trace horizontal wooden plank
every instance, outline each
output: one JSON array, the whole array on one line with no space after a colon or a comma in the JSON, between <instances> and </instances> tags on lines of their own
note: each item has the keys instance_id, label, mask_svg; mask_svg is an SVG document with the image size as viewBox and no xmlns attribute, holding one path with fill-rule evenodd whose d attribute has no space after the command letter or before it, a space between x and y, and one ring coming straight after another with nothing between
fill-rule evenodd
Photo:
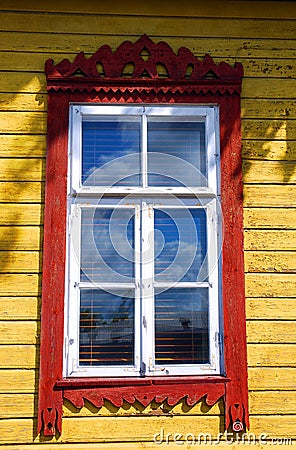
<instances>
[{"instance_id":1,"label":"horizontal wooden plank","mask_svg":"<svg viewBox=\"0 0 296 450\"><path fill-rule=\"evenodd\" d=\"M3 24L0 29L1 31L20 32L39 32L61 34L65 34L65 23L67 26L67 33L93 35L99 32L103 34L110 34L110 29L112 29L114 34L122 33L123 25L125 30L133 30L134 34L141 35L143 28L140 27L139 22L143 25L143 20L145 23L145 30L153 30L155 32L161 32L163 36L178 34L182 31L183 36L194 36L197 28L199 31L198 36L203 37L209 36L216 37L240 38L243 36L251 36L254 38L268 38L293 39L295 30L293 20L285 21L285 26L280 20L268 19L260 19L259 17L255 20L245 18L245 19L209 17L202 18L191 16L190 21L186 18L182 18L182 7L180 17L170 16L170 21L165 17L159 17L154 12L153 17L146 16L140 20L137 16L129 16L120 14L94 14L82 16L68 12L66 22L64 14L47 15L38 13L34 14L34 20L30 20L30 14L6 12L3 18Z\"/></svg>"},{"instance_id":2,"label":"horizontal wooden plank","mask_svg":"<svg viewBox=\"0 0 296 450\"><path fill-rule=\"evenodd\" d=\"M8 271L9 265L12 268L15 263L19 267L19 263L16 261L17 257L17 253L13 255L12 251L18 251L23 250L28 251L32 250L39 251L42 245L42 231L40 227L36 226L17 227L13 226L2 226L0 229L0 261L1 271L5 273L6 267ZM28 257L23 254L21 256L24 260ZM4 254L2 251L10 251L9 253L5 252ZM37 270L38 266L35 266L35 271Z\"/></svg>"},{"instance_id":3,"label":"horizontal wooden plank","mask_svg":"<svg viewBox=\"0 0 296 450\"><path fill-rule=\"evenodd\" d=\"M243 98L241 104L241 117L244 119L256 118L254 119L287 119L296 117L296 101L289 99L276 100L272 99L263 99L259 102L254 99ZM32 111L47 112L47 97L46 93L38 95L29 93L27 94L20 93L16 94L2 93L0 99L0 106L1 110L12 111ZM13 54L4 52L0 52L0 56L2 64L2 70L7 70L36 72L37 71L44 72L44 62L46 58L54 58L55 55L47 54L48 55L41 54L23 53L20 59L18 53ZM4 66L5 59L8 59L12 66L6 69ZM66 54L64 55L56 55L57 57L62 59L71 56ZM25 66L16 67L17 61ZM244 69L246 72L246 66L247 59L244 63ZM270 64L274 65L275 61L271 60ZM258 65L262 61L259 58ZM282 140L278 143L282 145Z\"/></svg>"},{"instance_id":4,"label":"horizontal wooden plank","mask_svg":"<svg viewBox=\"0 0 296 450\"><path fill-rule=\"evenodd\" d=\"M208 32L206 36L196 35L196 29L191 37L185 34L183 29L178 36L175 30L170 34L165 37L164 30L156 30L154 26L154 21L149 21L154 30L149 30L146 23L145 32L156 42L164 40L176 51L182 46L187 47L195 54L199 57L203 57L207 53L220 59L230 58L234 58L238 61L242 58L272 58L276 60L285 58L292 59L296 56L295 44L293 39L277 39L273 38L267 39L252 39L249 32L246 37L239 37L235 39L230 39L224 36L218 38L212 37ZM93 54L101 45L109 44L114 51L124 40L130 40L134 43L143 33L143 27L138 34L133 26L132 34L114 33L113 23L106 33L102 33L99 29L93 34L91 40L87 34L63 34L62 39L60 35L56 33L50 34L50 39L48 33L37 32L28 34L20 32L4 32L0 33L0 51L14 52L36 52L45 53L45 56L50 53L54 54L56 53L76 55L79 51L83 51L87 54ZM60 62L60 58L57 58L54 63Z\"/></svg>"},{"instance_id":5,"label":"horizontal wooden plank","mask_svg":"<svg viewBox=\"0 0 296 450\"><path fill-rule=\"evenodd\" d=\"M17 393L29 393L33 394L36 390L37 385L36 381L37 377L37 372L33 369L1 369L0 374L1 381L0 392L3 393L12 393L13 396Z\"/></svg>"},{"instance_id":6,"label":"horizontal wooden plank","mask_svg":"<svg viewBox=\"0 0 296 450\"><path fill-rule=\"evenodd\" d=\"M273 415L278 414L279 410L282 415L287 414L296 414L296 391L268 391L264 392L249 392L249 410L251 415L261 414Z\"/></svg>"},{"instance_id":7,"label":"horizontal wooden plank","mask_svg":"<svg viewBox=\"0 0 296 450\"><path fill-rule=\"evenodd\" d=\"M41 276L34 274L1 274L1 295L6 296L37 296L41 294Z\"/></svg>"},{"instance_id":8,"label":"horizontal wooden plank","mask_svg":"<svg viewBox=\"0 0 296 450\"><path fill-rule=\"evenodd\" d=\"M286 184L287 183L296 183L296 163L293 161L266 161L244 160L243 163L243 177L244 183L254 183L258 184L263 183L267 184L280 183ZM296 187L294 187L293 199L296 199Z\"/></svg>"},{"instance_id":9,"label":"horizontal wooden plank","mask_svg":"<svg viewBox=\"0 0 296 450\"><path fill-rule=\"evenodd\" d=\"M266 247L267 250L271 249L280 250L293 250L295 247L293 243L294 239L294 231L284 231L294 229L295 229L296 217L295 209L289 208L244 208L244 224L245 228L252 229L250 228L278 229L282 230L281 242L279 242L279 246L270 248ZM271 233L267 232L267 239L271 239L273 241L272 233L277 235L278 231L275 231ZM252 231L246 231L246 239L248 240L247 233L252 235ZM264 250L266 248L254 247L254 249ZM284 241L292 239L290 244ZM264 232L262 230L262 236L264 236ZM256 235L256 239L260 234Z\"/></svg>"},{"instance_id":10,"label":"horizontal wooden plank","mask_svg":"<svg viewBox=\"0 0 296 450\"><path fill-rule=\"evenodd\" d=\"M2 93L0 99L0 107L2 111L20 111L47 112L47 95L45 94L35 95L37 94L16 94ZM2 56L7 55L11 60L11 55L6 53L0 53L1 62L3 61ZM44 62L42 58L43 64L41 72L45 71L44 70ZM21 60L25 59L24 58L24 54L22 54ZM13 71L17 71L16 67L14 67ZM30 65L28 60L28 70ZM43 57L40 54L38 58ZM19 55L18 56L18 60L20 60ZM32 59L32 53L31 55L31 61ZM2 70L4 70L3 67L2 65Z\"/></svg>"},{"instance_id":11,"label":"horizontal wooden plank","mask_svg":"<svg viewBox=\"0 0 296 450\"><path fill-rule=\"evenodd\" d=\"M39 204L2 204L1 206L0 225L39 225L43 223L43 205Z\"/></svg>"},{"instance_id":12,"label":"horizontal wooden plank","mask_svg":"<svg viewBox=\"0 0 296 450\"><path fill-rule=\"evenodd\" d=\"M274 450L280 445L289 445L289 448L294 449L293 445L290 438L284 438L272 443L271 438L267 440L264 439L265 435L261 439L262 444L261 447L258 440L259 432L256 443L254 443L254 435L250 432L245 438L245 443L247 444L236 443L236 438L230 435L226 438L222 438L220 444L216 443L219 436L219 434L213 436L213 445L220 450L230 450L240 450L243 445L247 445L248 450L262 450L267 444L270 449ZM105 442L99 444L99 449L104 450L155 450L156 446L155 442L140 442L131 442L109 443ZM165 442L166 437L164 437L164 441L162 445L168 445L170 450L180 450L180 445L187 449L194 445L198 445L199 450L208 450L210 445L209 442L197 444L192 443L192 438L189 434L187 438L188 442L182 441L178 441L178 437L174 437L176 432L173 430L172 436L169 436L169 443L167 444ZM65 443L54 443L56 449L71 450L98 450L98 444L92 443L73 443L69 444ZM8 446L4 446L3 449L8 450L20 450L18 445L11 444ZM32 450L32 445L22 444L21 450ZM42 448L52 450L52 444L42 443ZM198 442L198 435L200 435L201 442L205 442L200 430L196 435L196 442Z\"/></svg>"},{"instance_id":13,"label":"horizontal wooden plank","mask_svg":"<svg viewBox=\"0 0 296 450\"><path fill-rule=\"evenodd\" d=\"M32 345L0 345L0 369L35 369L38 363L39 355L39 347Z\"/></svg>"},{"instance_id":14,"label":"horizontal wooden plank","mask_svg":"<svg viewBox=\"0 0 296 450\"><path fill-rule=\"evenodd\" d=\"M13 135L0 135L0 156L14 158L12 157L25 158L32 158L45 157L46 151L46 135L30 135L29 137L26 135L19 135L15 134Z\"/></svg>"},{"instance_id":15,"label":"horizontal wooden plank","mask_svg":"<svg viewBox=\"0 0 296 450\"><path fill-rule=\"evenodd\" d=\"M254 298L246 298L246 314L248 319L258 319L291 320L296 320L296 298Z\"/></svg>"},{"instance_id":16,"label":"horizontal wooden plank","mask_svg":"<svg viewBox=\"0 0 296 450\"><path fill-rule=\"evenodd\" d=\"M261 98L266 99L270 98L289 99L294 98L294 80L290 79L262 78L243 78L243 88L244 98ZM27 93L44 94L46 91L46 86L45 75L40 73L10 72L0 72L0 92L9 93ZM263 135L263 138L269 139L273 138L276 139L277 132L279 135L278 140L285 139L284 134L284 121L279 123L273 124L271 136L267 135ZM260 137L259 131L249 130L253 132L250 134L247 127L244 137L253 138ZM287 130L287 134L295 133L292 128L293 124L291 122L291 128ZM268 127L264 130L267 133Z\"/></svg>"},{"instance_id":17,"label":"horizontal wooden plank","mask_svg":"<svg viewBox=\"0 0 296 450\"><path fill-rule=\"evenodd\" d=\"M0 182L0 202L7 203L15 203L13 202L22 203L39 203L44 201L44 183L40 182L21 182L19 181L15 182L10 181L6 182Z\"/></svg>"},{"instance_id":18,"label":"horizontal wooden plank","mask_svg":"<svg viewBox=\"0 0 296 450\"><path fill-rule=\"evenodd\" d=\"M66 54L49 52L45 53L22 52L21 59L18 52L14 52L0 51L1 67L3 71L37 72L44 73L44 62L48 59L52 59L58 61L65 59L73 60L73 54ZM247 77L255 77L296 78L296 71L294 63L294 59L282 58L272 59L267 57L265 58L240 57L240 61L244 67L244 75ZM284 103L285 107L281 107L281 101L278 106L274 100L273 108L269 111L271 118L287 117L289 115L293 117L292 111L294 111L293 103L288 104L288 100ZM253 101L253 105L245 111L245 102L242 106L243 117L265 117L258 111L262 111L264 105L258 105ZM32 95L32 100L26 99L22 96L19 100L20 105L24 105L19 109L24 109L25 101L30 105L33 110L42 108L44 99L40 97L38 102ZM237 60L237 56L222 59L233 67ZM7 106L8 110L12 109L16 99L13 98L12 104L10 105L11 98L7 97ZM194 52L196 57L202 59L204 55L199 49L198 53ZM5 98L0 101L0 105L3 104L3 109L6 109ZM92 56L92 53L85 53L86 57ZM109 42L108 36L105 40ZM180 40L180 45L184 45Z\"/></svg>"},{"instance_id":19,"label":"horizontal wooden plank","mask_svg":"<svg viewBox=\"0 0 296 450\"><path fill-rule=\"evenodd\" d=\"M250 416L250 429L254 434L258 436L262 433L268 435L270 439L273 438L293 438L295 441L296 433L296 426L295 415L280 415L276 414L274 415ZM275 447L279 447L276 444ZM288 447L290 447L291 443L290 444Z\"/></svg>"},{"instance_id":20,"label":"horizontal wooden plank","mask_svg":"<svg viewBox=\"0 0 296 450\"><path fill-rule=\"evenodd\" d=\"M25 393L20 394L16 392L12 394L4 394L0 393L0 419L11 418L19 418L17 417L26 418L33 418L37 404L37 397L32 394Z\"/></svg>"},{"instance_id":21,"label":"horizontal wooden plank","mask_svg":"<svg viewBox=\"0 0 296 450\"><path fill-rule=\"evenodd\" d=\"M0 273L39 273L42 269L42 254L38 251L24 251L26 252L20 251L0 251ZM38 245L38 249L39 251L40 244L36 244ZM15 245L15 243L12 244Z\"/></svg>"},{"instance_id":22,"label":"horizontal wooden plank","mask_svg":"<svg viewBox=\"0 0 296 450\"><path fill-rule=\"evenodd\" d=\"M109 14L111 13L121 15L157 15L167 17L168 3L170 7L170 13L172 16L205 17L221 17L256 18L260 17L277 19L282 18L291 19L295 13L292 5L288 2L275 3L269 3L269 8L266 8L266 3L254 3L251 8L248 1L241 1L238 5L237 1L220 2L215 0L209 3L202 2L198 4L193 3L189 0L185 0L182 4L169 2L165 0L161 3L147 2L143 4L132 0L125 5L119 0L113 0L111 6L104 3L90 2L83 6L78 0L73 0L71 4L71 12L80 13L81 18L87 17L89 13L96 14ZM2 8L3 12L7 10L28 11L59 12L69 13L69 9L66 4L57 0L52 0L51 4L45 4L41 3L36 0L30 0L20 6L15 0L7 0Z\"/></svg>"},{"instance_id":23,"label":"horizontal wooden plank","mask_svg":"<svg viewBox=\"0 0 296 450\"><path fill-rule=\"evenodd\" d=\"M262 140L252 140L246 139L242 141L242 147L243 157L247 159L271 160L296 161L296 141L286 141L268 140L270 141Z\"/></svg>"},{"instance_id":24,"label":"horizontal wooden plank","mask_svg":"<svg viewBox=\"0 0 296 450\"><path fill-rule=\"evenodd\" d=\"M0 158L0 179L3 181L43 181L45 174L45 161L40 158L21 159L7 158Z\"/></svg>"},{"instance_id":25,"label":"horizontal wooden plank","mask_svg":"<svg viewBox=\"0 0 296 450\"><path fill-rule=\"evenodd\" d=\"M296 250L296 231L288 230L279 231L255 230L245 230L244 237L244 245L246 250Z\"/></svg>"},{"instance_id":26,"label":"horizontal wooden plank","mask_svg":"<svg viewBox=\"0 0 296 450\"><path fill-rule=\"evenodd\" d=\"M47 116L45 112L41 111L34 112L30 111L6 111L4 112L0 112L0 133L14 133L37 134L46 134L46 124Z\"/></svg>"},{"instance_id":27,"label":"horizontal wooden plank","mask_svg":"<svg viewBox=\"0 0 296 450\"><path fill-rule=\"evenodd\" d=\"M153 435L159 433L162 428L165 434L174 432L176 430L185 435L192 431L192 416L187 416L145 417L138 417L134 419L136 423L128 417L101 417L69 418L65 417L63 420L63 432L59 439L59 442L122 442L153 441ZM34 421L31 419L4 419L0 421L0 441L7 444L12 443L31 443L33 438L33 431ZM216 436L219 431L219 416L194 416L194 430L200 430L204 433L209 433ZM57 438L52 438L51 443L55 442ZM40 441L40 437L37 437L35 442Z\"/></svg>"},{"instance_id":28,"label":"horizontal wooden plank","mask_svg":"<svg viewBox=\"0 0 296 450\"><path fill-rule=\"evenodd\" d=\"M40 311L40 307L41 299L36 297L0 297L0 320L27 320L25 319L35 320L39 319Z\"/></svg>"},{"instance_id":29,"label":"horizontal wooden plank","mask_svg":"<svg viewBox=\"0 0 296 450\"><path fill-rule=\"evenodd\" d=\"M255 274L247 273L245 277L246 289L246 297L295 297L296 289L296 274Z\"/></svg>"},{"instance_id":30,"label":"horizontal wooden plank","mask_svg":"<svg viewBox=\"0 0 296 450\"><path fill-rule=\"evenodd\" d=\"M277 207L294 208L294 214L296 211L296 187L293 185L249 185L244 185L243 198L244 206L251 207ZM280 214L281 210L277 212Z\"/></svg>"},{"instance_id":31,"label":"horizontal wooden plank","mask_svg":"<svg viewBox=\"0 0 296 450\"><path fill-rule=\"evenodd\" d=\"M248 344L247 348L248 352L248 367L285 367L287 368L292 367L296 367L296 344Z\"/></svg>"},{"instance_id":32,"label":"horizontal wooden plank","mask_svg":"<svg viewBox=\"0 0 296 450\"><path fill-rule=\"evenodd\" d=\"M244 256L245 266L245 272L266 272L289 273L296 273L296 260L294 252L283 252L280 251L276 252L245 252ZM296 292L295 295L296 298Z\"/></svg>"},{"instance_id":33,"label":"horizontal wooden plank","mask_svg":"<svg viewBox=\"0 0 296 450\"><path fill-rule=\"evenodd\" d=\"M296 344L296 321L276 321L253 320L251 321L247 321L247 339L248 343L273 343L277 344L279 343ZM296 304L296 298L295 301Z\"/></svg>"},{"instance_id":34,"label":"horizontal wooden plank","mask_svg":"<svg viewBox=\"0 0 296 450\"><path fill-rule=\"evenodd\" d=\"M274 139L279 140L295 140L296 136L295 127L295 121L285 118L277 120L263 119L246 119L242 118L242 133L243 139L265 139L269 141Z\"/></svg>"},{"instance_id":35,"label":"horizontal wooden plank","mask_svg":"<svg viewBox=\"0 0 296 450\"><path fill-rule=\"evenodd\" d=\"M248 386L250 391L267 390L296 390L296 368L263 368L258 367L254 368L248 368Z\"/></svg>"},{"instance_id":36,"label":"horizontal wooden plank","mask_svg":"<svg viewBox=\"0 0 296 450\"><path fill-rule=\"evenodd\" d=\"M241 117L244 119L262 119L266 118L273 119L287 119L291 118L296 117L296 102L290 99L284 100L263 99L259 102L254 99L243 98L241 102ZM260 66L262 61L261 59L257 59L253 61ZM272 64L275 60L266 60L266 63ZM287 62L287 60L282 60L282 62ZM244 63L244 70L245 68L245 61ZM249 78L252 75L248 75Z\"/></svg>"},{"instance_id":37,"label":"horizontal wooden plank","mask_svg":"<svg viewBox=\"0 0 296 450\"><path fill-rule=\"evenodd\" d=\"M35 321L32 320L28 321L0 321L0 344L4 345L7 344L15 344L13 345L22 344L36 344L38 340L39 324Z\"/></svg>"},{"instance_id":38,"label":"horizontal wooden plank","mask_svg":"<svg viewBox=\"0 0 296 450\"><path fill-rule=\"evenodd\" d=\"M133 420L127 417L91 418L63 418L63 432L59 439L60 443L85 442L92 443L112 443L111 449L118 448L120 441L120 446L125 442L141 442L141 448L146 448L145 442L153 442L154 447L153 437L163 430L164 436L168 436L169 442L173 440L173 434L177 432L185 436L189 433L195 434L197 439L200 433L209 433L216 439L220 430L218 417L198 416L194 417L194 428L192 424L192 416L175 416L171 417L140 417ZM264 432L264 437L275 438L279 438L286 437L289 432L289 437L296 437L296 428L295 415L282 415L280 421L278 415L258 415L256 416L251 416L251 428L253 435L258 436ZM0 438L3 443L28 443L32 441L34 422L32 419L5 419L0 422ZM52 444L57 440L53 438L50 443ZM2 438L7 435L7 442ZM41 440L38 436L35 442ZM202 450L208 446L205 443L205 447L201 447ZM228 446L232 442L228 440ZM251 450L252 446L247 445ZM102 448L106 448L103 444Z\"/></svg>"}]
</instances>

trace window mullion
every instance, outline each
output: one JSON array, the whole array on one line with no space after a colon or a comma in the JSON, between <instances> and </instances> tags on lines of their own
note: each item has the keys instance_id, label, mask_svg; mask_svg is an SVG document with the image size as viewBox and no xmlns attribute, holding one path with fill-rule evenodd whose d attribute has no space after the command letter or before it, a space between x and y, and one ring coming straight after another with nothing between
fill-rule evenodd
<instances>
[{"instance_id":1,"label":"window mullion","mask_svg":"<svg viewBox=\"0 0 296 450\"><path fill-rule=\"evenodd\" d=\"M142 114L142 134L141 138L142 152L141 156L142 172L142 180L143 186L144 188L148 187L148 172L147 174L148 168L148 163L147 158L148 160L147 151L148 134L147 125L147 118L146 114Z\"/></svg>"},{"instance_id":2,"label":"window mullion","mask_svg":"<svg viewBox=\"0 0 296 450\"><path fill-rule=\"evenodd\" d=\"M142 316L141 320L142 338L141 345L142 343L142 374L149 374L149 369L154 363L154 292L153 288L154 268L154 247L153 243L154 223L154 218L152 206L144 202L142 204L142 237L141 241L142 247L141 273L142 279L141 285L142 289Z\"/></svg>"}]
</instances>

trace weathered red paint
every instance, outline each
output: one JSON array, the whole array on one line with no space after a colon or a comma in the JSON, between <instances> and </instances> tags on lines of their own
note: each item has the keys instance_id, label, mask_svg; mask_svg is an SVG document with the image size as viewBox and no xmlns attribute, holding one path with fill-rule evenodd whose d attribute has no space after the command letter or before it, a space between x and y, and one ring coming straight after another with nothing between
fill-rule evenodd
<instances>
[{"instance_id":1,"label":"weathered red paint","mask_svg":"<svg viewBox=\"0 0 296 450\"><path fill-rule=\"evenodd\" d=\"M41 345L38 427L48 437L62 432L62 399L67 399L80 409L86 399L99 408L106 398L116 406L121 406L124 400L132 403L137 400L145 406L153 400L160 402L166 400L171 406L184 398L188 405L193 405L203 397L209 406L223 397L225 402L225 427L232 425L234 430L249 428L248 407L243 248L242 172L241 166L240 92L243 68L238 62L234 68L225 63L215 64L207 54L201 62L187 49L181 48L177 54L164 42L154 44L145 34L135 43L123 42L113 54L109 46L103 46L88 60L81 52L72 63L65 59L55 67L52 60L46 61L46 69L48 92L48 130L44 238ZM65 267L67 158L68 160L68 119L70 102L125 103L173 103L218 104L220 109L221 183L221 199L224 222L223 258L222 262L223 276L224 356L226 376L189 377L121 378L106 379L102 378L62 379ZM123 78L123 70L127 63L133 63L135 68L131 78ZM157 64L161 64L167 70L168 78L161 78L157 72ZM104 77L96 69L99 62L104 68ZM145 62L141 55L145 49L150 55ZM191 67L191 76L185 75Z\"/></svg>"}]
</instances>

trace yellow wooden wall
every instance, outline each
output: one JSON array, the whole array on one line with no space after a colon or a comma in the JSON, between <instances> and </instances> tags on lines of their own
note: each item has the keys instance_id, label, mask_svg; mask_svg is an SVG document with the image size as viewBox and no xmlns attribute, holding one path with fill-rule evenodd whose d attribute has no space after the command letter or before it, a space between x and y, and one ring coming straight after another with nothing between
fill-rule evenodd
<instances>
[{"instance_id":1,"label":"yellow wooden wall","mask_svg":"<svg viewBox=\"0 0 296 450\"><path fill-rule=\"evenodd\" d=\"M246 295L251 432L257 435L265 433L272 437L296 437L296 188L296 120L295 83L296 23L296 4L292 2L229 1L209 2L189 1L119 1L105 2L53 0L49 2L2 0L0 4L0 203L0 431L0 444L15 444L16 448L26 448L41 441L36 432L40 311L40 294L42 275L41 261L46 133L46 97L44 61L51 57L57 62L66 57L72 59L82 49L89 55L106 42L115 48L125 39L137 40L144 32L156 41L165 40L176 50L185 45L199 58L208 52L217 62L224 60L231 64L242 61L245 71L242 96L242 113L244 177ZM94 443L105 442L102 448L155 448L151 437L162 428L168 433L195 433L208 432L216 436L223 421L223 404L208 408L200 404L189 410L182 403L173 408L125 406L119 410L107 404L99 411L91 406L78 411L69 405L64 406L63 433L59 441L64 448L96 448Z\"/></svg>"}]
</instances>

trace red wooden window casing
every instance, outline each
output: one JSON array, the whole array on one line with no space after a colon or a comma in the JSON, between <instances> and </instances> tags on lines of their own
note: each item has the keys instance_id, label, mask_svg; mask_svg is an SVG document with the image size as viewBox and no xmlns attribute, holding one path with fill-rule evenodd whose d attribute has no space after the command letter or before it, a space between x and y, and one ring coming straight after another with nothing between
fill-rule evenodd
<instances>
[{"instance_id":1,"label":"red wooden window casing","mask_svg":"<svg viewBox=\"0 0 296 450\"><path fill-rule=\"evenodd\" d=\"M147 406L152 400L173 405L184 398L188 405L195 405L203 396L207 405L212 405L223 397L225 406L225 427L238 431L249 428L248 409L246 335L244 284L242 184L240 107L241 84L243 73L242 65L237 62L234 68L223 62L216 65L208 54L200 61L186 48L181 47L176 55L166 42L155 43L144 34L136 43L125 41L113 52L108 45L100 47L92 57L86 58L83 52L77 55L73 63L66 59L55 65L52 60L48 60L45 67L48 93L48 111L46 185L44 227L44 245L39 401L38 416L38 431L48 437L62 433L62 409L63 399L67 399L78 408L82 407L86 399L97 407L101 407L106 399L118 407L125 401L132 403L138 401ZM203 376L126 378L63 378L64 303L65 283L67 186L69 109L69 102L139 103L176 104L219 104L220 116L221 182L221 201L223 214L222 289L224 332L224 354L225 376ZM130 77L124 77L124 69L127 64L133 64L134 70ZM159 64L167 71L167 77L160 77L157 70ZM98 66L103 68L103 75L98 72ZM143 58L143 51L150 56Z\"/></svg>"}]
</instances>

